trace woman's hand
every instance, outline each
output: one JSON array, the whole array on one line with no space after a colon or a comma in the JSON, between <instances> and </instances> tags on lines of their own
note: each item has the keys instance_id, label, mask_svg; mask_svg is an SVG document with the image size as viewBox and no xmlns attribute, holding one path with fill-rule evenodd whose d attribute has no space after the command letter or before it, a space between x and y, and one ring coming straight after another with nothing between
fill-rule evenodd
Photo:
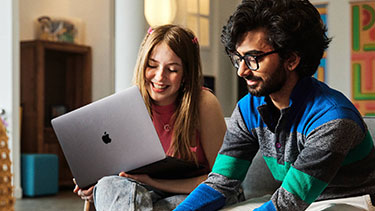
<instances>
[{"instance_id":1,"label":"woman's hand","mask_svg":"<svg viewBox=\"0 0 375 211\"><path fill-rule=\"evenodd\" d=\"M78 185L76 183L74 177L73 180L74 184L75 182L75 187L73 191L75 193L84 200L89 200L87 201L93 202L93 190L94 186L91 186L89 189L85 190L80 189Z\"/></svg>"},{"instance_id":2,"label":"woman's hand","mask_svg":"<svg viewBox=\"0 0 375 211\"><path fill-rule=\"evenodd\" d=\"M149 175L145 174L136 174L134 175L128 174L124 172L120 172L119 175L119 176L129 178L137 181L148 185L153 186L154 183L155 185L155 180L150 177Z\"/></svg>"}]
</instances>

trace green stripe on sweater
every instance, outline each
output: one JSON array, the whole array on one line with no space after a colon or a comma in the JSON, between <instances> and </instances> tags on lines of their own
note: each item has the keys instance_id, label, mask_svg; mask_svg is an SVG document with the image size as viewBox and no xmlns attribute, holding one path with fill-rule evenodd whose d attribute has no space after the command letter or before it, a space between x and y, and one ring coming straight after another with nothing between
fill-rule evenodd
<instances>
[{"instance_id":1,"label":"green stripe on sweater","mask_svg":"<svg viewBox=\"0 0 375 211\"><path fill-rule=\"evenodd\" d=\"M275 179L279 181L283 181L283 180L289 169L291 164L287 162L286 162L283 164L278 164L276 159L272 157L267 157L263 156L264 159L272 174Z\"/></svg>"},{"instance_id":2,"label":"green stripe on sweater","mask_svg":"<svg viewBox=\"0 0 375 211\"><path fill-rule=\"evenodd\" d=\"M214 173L220 174L227 177L231 179L235 179L243 181L246 175L248 169L251 163L250 161L244 160L226 155L220 154L218 154L214 165L212 171Z\"/></svg>"},{"instance_id":3,"label":"green stripe on sweater","mask_svg":"<svg viewBox=\"0 0 375 211\"><path fill-rule=\"evenodd\" d=\"M296 169L292 167L289 171L284 180L281 186L286 190L291 193L298 196L301 199L307 203L311 204L322 192L327 186L328 184L303 172Z\"/></svg>"},{"instance_id":4,"label":"green stripe on sweater","mask_svg":"<svg viewBox=\"0 0 375 211\"><path fill-rule=\"evenodd\" d=\"M347 165L363 159L364 158L370 153L373 147L373 142L370 134L369 131L367 131L365 139L357 146L354 149L350 150L345 159L343 163L343 165Z\"/></svg>"}]
</instances>

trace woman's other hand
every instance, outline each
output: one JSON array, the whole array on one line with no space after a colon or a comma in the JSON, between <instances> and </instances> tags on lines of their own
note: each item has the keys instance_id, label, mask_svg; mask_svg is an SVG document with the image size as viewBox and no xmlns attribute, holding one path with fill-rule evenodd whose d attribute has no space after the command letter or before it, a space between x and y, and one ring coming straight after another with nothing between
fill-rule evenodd
<instances>
[{"instance_id":1,"label":"woman's other hand","mask_svg":"<svg viewBox=\"0 0 375 211\"><path fill-rule=\"evenodd\" d=\"M93 190L94 186L91 186L89 189L85 190L81 189L76 183L74 178L73 181L75 185L75 187L73 191L75 193L84 200L89 200L87 201L93 202Z\"/></svg>"},{"instance_id":2,"label":"woman's other hand","mask_svg":"<svg viewBox=\"0 0 375 211\"><path fill-rule=\"evenodd\" d=\"M154 178L153 180L149 175L145 174L133 174L135 175L124 173L126 172L121 172L120 171L119 176L129 178L137 181L148 185L153 186L154 182Z\"/></svg>"}]
</instances>

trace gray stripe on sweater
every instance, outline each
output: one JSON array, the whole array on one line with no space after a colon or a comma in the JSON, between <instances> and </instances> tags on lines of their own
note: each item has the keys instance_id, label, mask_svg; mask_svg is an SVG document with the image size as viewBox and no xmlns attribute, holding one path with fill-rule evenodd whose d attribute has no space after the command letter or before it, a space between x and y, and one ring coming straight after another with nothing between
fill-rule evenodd
<instances>
[{"instance_id":1,"label":"gray stripe on sweater","mask_svg":"<svg viewBox=\"0 0 375 211\"><path fill-rule=\"evenodd\" d=\"M227 130L224 139L223 144L219 153L222 154L242 159L251 161L255 155L258 150L258 143L253 134L250 134L243 120L238 106L237 105L227 125Z\"/></svg>"},{"instance_id":2,"label":"gray stripe on sweater","mask_svg":"<svg viewBox=\"0 0 375 211\"><path fill-rule=\"evenodd\" d=\"M224 195L226 199L226 205L237 203L244 200L244 196L243 191L241 187L241 181L233 179L229 179L229 178L219 174L214 173L210 173L207 180L204 181L205 184L211 187L217 191L218 191Z\"/></svg>"},{"instance_id":3,"label":"gray stripe on sweater","mask_svg":"<svg viewBox=\"0 0 375 211\"><path fill-rule=\"evenodd\" d=\"M298 211L305 210L309 205L309 204L305 202L297 197L296 197L291 193L287 191L282 187L279 188L279 189L275 191L276 192L272 195L271 199L274 205L277 205L276 210Z\"/></svg>"}]
</instances>

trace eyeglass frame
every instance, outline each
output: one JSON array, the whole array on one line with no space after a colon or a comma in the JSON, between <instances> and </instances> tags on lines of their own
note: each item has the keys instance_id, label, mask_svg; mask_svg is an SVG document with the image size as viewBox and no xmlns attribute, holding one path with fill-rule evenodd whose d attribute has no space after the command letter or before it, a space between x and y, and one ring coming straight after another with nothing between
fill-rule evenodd
<instances>
[{"instance_id":1,"label":"eyeglass frame","mask_svg":"<svg viewBox=\"0 0 375 211\"><path fill-rule=\"evenodd\" d=\"M253 55L249 53L247 53L243 56L242 56L236 51L233 52L228 50L229 49L225 49L234 67L238 70L240 65L239 63L244 60L246 65L249 69L253 71L257 71L259 68L259 63L258 59L259 59L266 56L274 53L278 53L279 51L278 49L268 52L258 55ZM247 57L251 57L255 60L256 64L256 68L251 68L249 64L248 63L249 61L245 58ZM235 64L233 60L233 55L235 55L239 57L239 62L238 64Z\"/></svg>"}]
</instances>

